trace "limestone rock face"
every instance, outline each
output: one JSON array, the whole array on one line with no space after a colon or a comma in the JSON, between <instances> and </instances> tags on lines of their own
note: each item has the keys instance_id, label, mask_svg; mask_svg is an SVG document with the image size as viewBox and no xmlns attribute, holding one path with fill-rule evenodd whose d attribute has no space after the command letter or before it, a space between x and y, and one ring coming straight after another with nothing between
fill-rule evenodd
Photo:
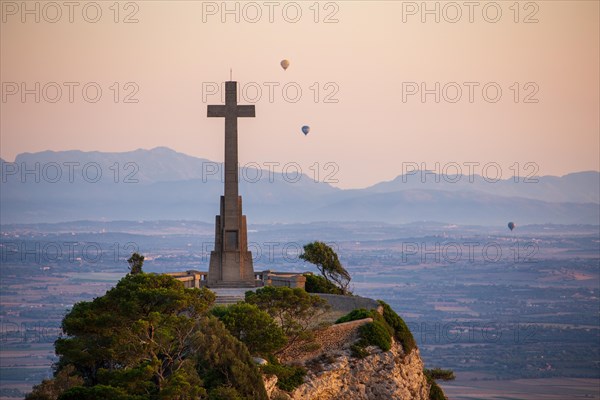
<instances>
[{"instance_id":1,"label":"limestone rock face","mask_svg":"<svg viewBox=\"0 0 600 400\"><path fill-rule=\"evenodd\" d=\"M413 350L410 354L405 356L401 345L394 342L391 349L385 353L376 347L369 347L370 355L362 359L352 357L349 352L339 353L335 359L330 354L329 359L334 362L327 364L322 364L316 370L310 369L305 382L291 394L291 399L298 400L351 400L390 400L394 399L413 400L427 400L429 396L429 387L423 372L423 363L420 357L418 349Z\"/></svg>"},{"instance_id":2,"label":"limestone rock face","mask_svg":"<svg viewBox=\"0 0 600 400\"><path fill-rule=\"evenodd\" d=\"M268 375L270 376L263 376L263 380L267 394L268 394L269 398L273 398L273 394L277 389L276 390L276 385L278 380L277 376L273 375Z\"/></svg>"}]
</instances>

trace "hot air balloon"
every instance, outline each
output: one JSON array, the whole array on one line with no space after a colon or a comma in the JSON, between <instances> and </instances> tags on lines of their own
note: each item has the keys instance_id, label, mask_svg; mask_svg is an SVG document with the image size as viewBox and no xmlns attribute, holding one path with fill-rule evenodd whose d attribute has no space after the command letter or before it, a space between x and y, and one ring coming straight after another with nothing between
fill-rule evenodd
<instances>
[{"instance_id":1,"label":"hot air balloon","mask_svg":"<svg viewBox=\"0 0 600 400\"><path fill-rule=\"evenodd\" d=\"M508 223L508 227L512 232L513 230L516 226L514 223L515 222L510 222Z\"/></svg>"},{"instance_id":2,"label":"hot air balloon","mask_svg":"<svg viewBox=\"0 0 600 400\"><path fill-rule=\"evenodd\" d=\"M310 132L310 127L305 125L304 127L303 125L301 129L305 136L306 135Z\"/></svg>"},{"instance_id":3,"label":"hot air balloon","mask_svg":"<svg viewBox=\"0 0 600 400\"><path fill-rule=\"evenodd\" d=\"M285 59L280 62L281 67L285 70L287 70L287 68L288 68L290 64L289 60Z\"/></svg>"}]
</instances>

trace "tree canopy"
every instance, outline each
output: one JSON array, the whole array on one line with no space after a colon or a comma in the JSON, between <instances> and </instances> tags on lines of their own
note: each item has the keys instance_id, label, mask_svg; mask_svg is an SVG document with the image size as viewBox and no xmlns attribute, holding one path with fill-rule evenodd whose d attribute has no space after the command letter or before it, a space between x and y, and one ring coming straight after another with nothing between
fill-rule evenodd
<instances>
[{"instance_id":1,"label":"tree canopy","mask_svg":"<svg viewBox=\"0 0 600 400\"><path fill-rule=\"evenodd\" d=\"M337 286L331 282L327 280L322 276L308 272L304 274L306 279L305 286L305 290L310 293L319 293L340 295L344 295L344 291Z\"/></svg>"},{"instance_id":2,"label":"tree canopy","mask_svg":"<svg viewBox=\"0 0 600 400\"><path fill-rule=\"evenodd\" d=\"M213 308L212 313L220 319L232 335L244 343L252 355L257 355L265 357L278 350L286 344L286 337L282 329L268 313L258 308L257 305L241 302L230 306L217 307Z\"/></svg>"},{"instance_id":3,"label":"tree canopy","mask_svg":"<svg viewBox=\"0 0 600 400\"><path fill-rule=\"evenodd\" d=\"M327 282L335 284L342 292L344 294L348 293L348 287L351 280L351 276L341 264L336 253L331 247L324 243L319 241L315 241L304 246L304 252L298 256L300 258L315 265Z\"/></svg>"},{"instance_id":4,"label":"tree canopy","mask_svg":"<svg viewBox=\"0 0 600 400\"><path fill-rule=\"evenodd\" d=\"M137 274L142 272L142 268L145 257L136 252L132 254L132 255L127 261L129 265L130 273L133 274Z\"/></svg>"},{"instance_id":5,"label":"tree canopy","mask_svg":"<svg viewBox=\"0 0 600 400\"><path fill-rule=\"evenodd\" d=\"M308 293L303 289L299 288L277 287L268 286L259 289L254 292L250 291L246 292L245 299L247 303L253 304L270 315L279 325L287 338L286 348L290 346L299 339L308 339L312 328L314 328L319 318L330 308L326 301L317 295L312 295Z\"/></svg>"},{"instance_id":6,"label":"tree canopy","mask_svg":"<svg viewBox=\"0 0 600 400\"><path fill-rule=\"evenodd\" d=\"M55 381L68 370L70 379L62 376L62 380L70 384L49 394L36 387L28 399L45 400L90 400L94 399L141 400L182 400L219 398L224 391L236 394L230 398L249 399L267 399L260 373L244 345L230 334L220 321L207 312L216 297L207 289L185 289L182 283L167 275L138 273L125 276L115 287L93 301L77 303L61 322L65 336L56 340L55 347L59 360L56 366ZM54 388L58 385L45 383L45 389Z\"/></svg>"}]
</instances>

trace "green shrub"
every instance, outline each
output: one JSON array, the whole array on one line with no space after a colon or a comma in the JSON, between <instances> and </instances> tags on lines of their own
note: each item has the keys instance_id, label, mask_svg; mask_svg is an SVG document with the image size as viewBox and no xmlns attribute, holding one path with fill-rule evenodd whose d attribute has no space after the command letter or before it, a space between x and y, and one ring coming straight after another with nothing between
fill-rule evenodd
<instances>
[{"instance_id":1,"label":"green shrub","mask_svg":"<svg viewBox=\"0 0 600 400\"><path fill-rule=\"evenodd\" d=\"M239 393L234 388L230 387L221 386L210 391L209 396L209 400L243 400Z\"/></svg>"},{"instance_id":2,"label":"green shrub","mask_svg":"<svg viewBox=\"0 0 600 400\"><path fill-rule=\"evenodd\" d=\"M289 347L301 340L309 340L313 330L314 325L318 323L320 317L326 313L330 308L326 300L315 294L311 294L300 288L266 286L256 290L255 292L250 291L246 292L245 299L247 303L256 305L259 309L264 311L272 317L283 331L287 339L287 346Z\"/></svg>"},{"instance_id":3,"label":"green shrub","mask_svg":"<svg viewBox=\"0 0 600 400\"><path fill-rule=\"evenodd\" d=\"M48 400L55 399L63 392L74 387L84 385L83 379L75 373L75 369L73 365L65 366L55 373L55 378L43 380L40 384L33 386L33 392L29 394L25 397L25 400Z\"/></svg>"},{"instance_id":4,"label":"green shrub","mask_svg":"<svg viewBox=\"0 0 600 400\"><path fill-rule=\"evenodd\" d=\"M229 306L227 305L215 305L210 309L210 313L219 319L220 319L227 314Z\"/></svg>"},{"instance_id":5,"label":"green shrub","mask_svg":"<svg viewBox=\"0 0 600 400\"><path fill-rule=\"evenodd\" d=\"M394 329L390 327L382 315L375 310L367 310L362 308L356 309L338 319L335 324L365 319L366 318L372 318L374 322L365 324L359 327L359 332L360 340L351 347L351 353L354 357L363 358L369 354L364 347L374 345L379 347L384 351L388 351L391 347L391 338L394 334Z\"/></svg>"},{"instance_id":6,"label":"green shrub","mask_svg":"<svg viewBox=\"0 0 600 400\"><path fill-rule=\"evenodd\" d=\"M386 352L391 348L391 337L393 336L402 346L407 355L416 347L416 343L408 327L402 319L393 311L389 305L380 300L379 303L383 309L383 315L376 310L356 309L338 319L335 324L341 323L369 318L373 318L373 323L366 324L360 327L359 331L361 339L352 352L353 356L361 358L365 356L364 347L371 345L376 345Z\"/></svg>"},{"instance_id":7,"label":"green shrub","mask_svg":"<svg viewBox=\"0 0 600 400\"><path fill-rule=\"evenodd\" d=\"M424 369L424 374L428 377L435 380L442 380L446 381L453 380L455 379L454 372L451 370L446 370L438 368L433 368L435 369Z\"/></svg>"},{"instance_id":8,"label":"green shrub","mask_svg":"<svg viewBox=\"0 0 600 400\"><path fill-rule=\"evenodd\" d=\"M360 344L353 344L350 348L352 356L360 359L364 358L369 355L368 351L364 347L359 345Z\"/></svg>"},{"instance_id":9,"label":"green shrub","mask_svg":"<svg viewBox=\"0 0 600 400\"><path fill-rule=\"evenodd\" d=\"M294 390L303 383L307 372L305 368L298 366L290 366L278 364L270 364L261 366L263 373L267 374L276 375L278 378L277 387L283 390L290 392Z\"/></svg>"},{"instance_id":10,"label":"green shrub","mask_svg":"<svg viewBox=\"0 0 600 400\"><path fill-rule=\"evenodd\" d=\"M137 396L129 395L122 389L109 386L99 385L88 387L79 386L71 388L58 397L58 400L142 400L143 396Z\"/></svg>"},{"instance_id":11,"label":"green shrub","mask_svg":"<svg viewBox=\"0 0 600 400\"><path fill-rule=\"evenodd\" d=\"M344 291L331 282L327 281L323 276L316 275L309 273L304 275L306 278L305 286L305 290L310 293L322 293L329 294L344 295Z\"/></svg>"},{"instance_id":12,"label":"green shrub","mask_svg":"<svg viewBox=\"0 0 600 400\"><path fill-rule=\"evenodd\" d=\"M379 299L379 303L383 308L383 317L388 325L393 329L395 338L401 343L404 350L406 354L409 354L413 349L417 347L413 336L410 330L401 317L396 314L389 305Z\"/></svg>"},{"instance_id":13,"label":"green shrub","mask_svg":"<svg viewBox=\"0 0 600 400\"><path fill-rule=\"evenodd\" d=\"M232 335L245 344L252 355L259 355L263 357L280 349L286 344L286 336L282 329L269 314L259 309L256 305L241 302L225 307L214 307L210 312L219 318Z\"/></svg>"},{"instance_id":14,"label":"green shrub","mask_svg":"<svg viewBox=\"0 0 600 400\"><path fill-rule=\"evenodd\" d=\"M299 347L300 350L305 353L310 353L320 349L322 346L321 344L315 341L309 341L309 342L301 344Z\"/></svg>"},{"instance_id":15,"label":"green shrub","mask_svg":"<svg viewBox=\"0 0 600 400\"><path fill-rule=\"evenodd\" d=\"M359 333L361 338L361 342L367 345L373 345L378 346L381 350L385 351L389 351L391 347L391 336L389 331L383 323L379 321L376 321L362 325L359 329Z\"/></svg>"},{"instance_id":16,"label":"green shrub","mask_svg":"<svg viewBox=\"0 0 600 400\"><path fill-rule=\"evenodd\" d=\"M362 308L360 309L356 309L352 311L344 316L340 317L335 323L337 324L342 323L373 317L373 312L371 311L367 311L366 309Z\"/></svg>"},{"instance_id":17,"label":"green shrub","mask_svg":"<svg viewBox=\"0 0 600 400\"><path fill-rule=\"evenodd\" d=\"M242 398L260 399L264 400L268 399L260 371L252 359L245 345L232 336L221 322L211 316L202 322L201 326L194 335L194 349L199 349L193 353L194 364L203 382L203 386L210 392L220 387L233 387Z\"/></svg>"},{"instance_id":18,"label":"green shrub","mask_svg":"<svg viewBox=\"0 0 600 400\"><path fill-rule=\"evenodd\" d=\"M424 369L424 374L426 378L427 382L430 386L430 391L429 400L448 400L444 393L442 389L437 383L435 379L449 380L453 380L455 378L452 370L444 370L437 368L429 370L430 369Z\"/></svg>"},{"instance_id":19,"label":"green shrub","mask_svg":"<svg viewBox=\"0 0 600 400\"><path fill-rule=\"evenodd\" d=\"M429 400L448 400L440 386L432 379L430 381L428 378L428 382L430 385L430 389Z\"/></svg>"}]
</instances>

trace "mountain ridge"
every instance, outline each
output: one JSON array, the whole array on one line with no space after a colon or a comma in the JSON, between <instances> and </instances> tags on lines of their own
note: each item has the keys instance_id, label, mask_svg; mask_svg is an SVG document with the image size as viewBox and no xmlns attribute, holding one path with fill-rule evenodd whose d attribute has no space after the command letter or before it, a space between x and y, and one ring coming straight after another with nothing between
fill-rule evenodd
<instances>
[{"instance_id":1,"label":"mountain ridge","mask_svg":"<svg viewBox=\"0 0 600 400\"><path fill-rule=\"evenodd\" d=\"M544 223L573 224L587 223L600 224L600 173L593 171L574 172L561 177L549 176L536 177L537 183L514 182L513 178L491 183L479 175L425 175L424 183L420 171L404 175L360 189L341 189L324 182L316 182L305 174L292 181L280 172L270 173L263 169L241 168L240 191L244 199L244 210L250 221L258 223L288 223L323 220L342 221L352 220L400 223L429 220L453 223L487 225L516 220L521 224ZM19 154L12 163L1 160L2 182L0 217L3 223L56 222L78 219L138 220L177 219L212 221L218 212L218 200L222 193L221 163L187 155L164 147L148 150L140 149L118 153L71 151L49 151Z\"/></svg>"}]
</instances>

